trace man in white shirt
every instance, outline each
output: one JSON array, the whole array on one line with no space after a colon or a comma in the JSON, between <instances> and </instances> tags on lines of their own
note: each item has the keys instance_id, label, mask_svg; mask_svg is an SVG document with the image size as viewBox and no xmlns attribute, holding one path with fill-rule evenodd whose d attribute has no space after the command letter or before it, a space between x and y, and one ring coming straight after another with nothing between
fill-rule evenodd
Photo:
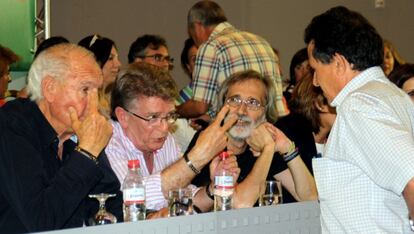
<instances>
[{"instance_id":1,"label":"man in white shirt","mask_svg":"<svg viewBox=\"0 0 414 234\"><path fill-rule=\"evenodd\" d=\"M180 151L168 130L178 117L175 111L175 101L177 94L175 83L168 73L154 66L144 63L132 64L125 73L118 78L113 89L111 102L113 134L105 150L112 168L122 184L127 172L127 166L128 160L136 159L140 160L141 170L143 174L146 188L146 205L148 209L159 210L167 205L166 198L169 190L188 186L196 174L220 152L224 149L227 141L226 131L234 124L237 118L233 117L221 127L220 125L229 109L224 107L217 118L201 137L192 151L180 158ZM194 204L203 211L209 210L214 203L207 194L205 189L198 190L193 186ZM239 170L234 155L226 161L224 166L232 171L237 179ZM217 166L218 160L213 160L211 171Z\"/></svg>"},{"instance_id":2,"label":"man in white shirt","mask_svg":"<svg viewBox=\"0 0 414 234\"><path fill-rule=\"evenodd\" d=\"M305 32L305 41L308 45L309 62L314 71L314 86L320 86L331 106L336 107L337 117L328 139L323 158L313 160L314 173L320 198L322 232L328 233L410 233L410 221L414 216L414 108L408 96L391 83L385 76L381 68L383 61L383 50L382 39L373 26L361 15L344 7L335 7L320 15L313 18Z\"/></svg>"}]
</instances>

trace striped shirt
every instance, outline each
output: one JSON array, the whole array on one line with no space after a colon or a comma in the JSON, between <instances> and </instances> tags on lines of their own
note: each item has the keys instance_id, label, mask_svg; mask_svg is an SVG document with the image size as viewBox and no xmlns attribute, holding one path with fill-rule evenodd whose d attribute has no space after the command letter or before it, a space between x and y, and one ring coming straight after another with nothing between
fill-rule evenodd
<instances>
[{"instance_id":1,"label":"striped shirt","mask_svg":"<svg viewBox=\"0 0 414 234\"><path fill-rule=\"evenodd\" d=\"M322 158L313 159L314 173L320 200L321 214L321 224L323 233L410 233L408 218L408 210L402 192L407 184L414 176L414 106L408 96L388 80L380 67L373 67L364 71L350 81L335 98L331 104L337 109L337 117L330 134Z\"/></svg>"},{"instance_id":2,"label":"striped shirt","mask_svg":"<svg viewBox=\"0 0 414 234\"><path fill-rule=\"evenodd\" d=\"M226 21L216 26L206 42L200 46L197 54L193 76L193 99L199 101L210 104L209 112L214 116L217 109L216 98L222 83L234 73L251 69L255 70L265 76L269 77L275 82L276 94L275 105L280 116L286 115L287 111L282 100L282 82L278 66L279 61L268 42L259 36L247 32L239 31Z\"/></svg>"},{"instance_id":3,"label":"striped shirt","mask_svg":"<svg viewBox=\"0 0 414 234\"><path fill-rule=\"evenodd\" d=\"M143 176L146 190L146 205L147 209L153 209L158 210L167 206L167 201L162 193L161 184L161 172L179 159L180 151L176 144L171 134L169 134L162 148L155 152L154 153L154 165L152 174L149 172L142 152L136 148L124 133L119 123L115 121L112 121L113 130L113 134L105 150L105 151L110 162L111 166L117 177L122 184L129 168L127 166L128 160L138 159L141 164L141 172ZM192 187L194 194L195 192L195 187Z\"/></svg>"},{"instance_id":4,"label":"striped shirt","mask_svg":"<svg viewBox=\"0 0 414 234\"><path fill-rule=\"evenodd\" d=\"M179 97L178 97L176 102L178 105L182 104L187 101L190 100L193 94L192 86L191 83L181 89L179 93Z\"/></svg>"}]
</instances>

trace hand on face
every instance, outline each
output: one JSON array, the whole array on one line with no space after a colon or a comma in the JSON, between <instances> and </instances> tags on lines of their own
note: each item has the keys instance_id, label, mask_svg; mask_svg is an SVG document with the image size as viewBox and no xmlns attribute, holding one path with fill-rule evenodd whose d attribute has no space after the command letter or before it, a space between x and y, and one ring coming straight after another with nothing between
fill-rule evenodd
<instances>
[{"instance_id":1,"label":"hand on face","mask_svg":"<svg viewBox=\"0 0 414 234\"><path fill-rule=\"evenodd\" d=\"M235 115L231 117L221 127L221 124L226 115L229 111L229 106L224 106L217 115L216 119L201 133L193 149L198 151L200 153L211 159L224 149L227 145L227 139L228 141L227 133L228 129L232 127L237 120L237 116Z\"/></svg>"},{"instance_id":2,"label":"hand on face","mask_svg":"<svg viewBox=\"0 0 414 234\"><path fill-rule=\"evenodd\" d=\"M259 156L265 147L268 147L274 149L275 147L275 142L270 131L268 130L267 126L269 125L274 126L269 123L265 122L256 127L251 133L250 135L246 140L247 143L250 147L251 152L252 151L255 156Z\"/></svg>"},{"instance_id":3,"label":"hand on face","mask_svg":"<svg viewBox=\"0 0 414 234\"><path fill-rule=\"evenodd\" d=\"M98 156L99 154L107 144L112 134L112 127L110 123L98 112L98 97L97 90L95 89L88 94L88 102L86 111L84 116L80 119L79 118L76 109L72 107L69 107L69 112L74 133L77 135L79 142L79 147L89 152L95 156Z\"/></svg>"},{"instance_id":4,"label":"hand on face","mask_svg":"<svg viewBox=\"0 0 414 234\"><path fill-rule=\"evenodd\" d=\"M219 160L221 159L217 156L211 161L209 169L210 171L210 180L214 182L215 176L215 174L216 170L220 169L224 169L232 174L233 178L233 181L236 182L240 174L240 169L238 166L237 159L231 151L226 151L228 152L230 156L224 160Z\"/></svg>"}]
</instances>

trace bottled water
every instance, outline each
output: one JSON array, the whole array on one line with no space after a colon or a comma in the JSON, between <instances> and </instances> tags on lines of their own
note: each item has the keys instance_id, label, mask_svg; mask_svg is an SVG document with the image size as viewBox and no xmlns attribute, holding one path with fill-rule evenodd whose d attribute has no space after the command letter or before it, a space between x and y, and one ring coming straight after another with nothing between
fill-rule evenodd
<instances>
[{"instance_id":1,"label":"bottled water","mask_svg":"<svg viewBox=\"0 0 414 234\"><path fill-rule=\"evenodd\" d=\"M145 195L145 187L143 182L143 178L141 173L139 160L128 160L128 172L126 176L122 186L124 203L123 204L123 208L124 222L132 222L141 220L145 220L146 216Z\"/></svg>"},{"instance_id":2,"label":"bottled water","mask_svg":"<svg viewBox=\"0 0 414 234\"><path fill-rule=\"evenodd\" d=\"M214 211L219 211L228 210L232 209L232 198L234 190L234 183L233 178L230 172L221 168L220 168L215 171L214 193ZM229 154L226 152L222 152L219 156L222 161L229 157Z\"/></svg>"}]
</instances>

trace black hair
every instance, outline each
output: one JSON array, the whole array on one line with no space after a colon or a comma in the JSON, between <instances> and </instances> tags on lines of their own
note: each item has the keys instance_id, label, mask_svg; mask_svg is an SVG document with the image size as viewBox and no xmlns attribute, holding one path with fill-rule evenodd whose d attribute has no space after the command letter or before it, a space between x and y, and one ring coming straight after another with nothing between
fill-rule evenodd
<instances>
[{"instance_id":1,"label":"black hair","mask_svg":"<svg viewBox=\"0 0 414 234\"><path fill-rule=\"evenodd\" d=\"M304 41L308 44L312 42L314 43L313 57L325 64L330 63L333 56L337 53L345 57L350 64L352 64L354 70L361 71L374 66L381 66L383 62L383 43L381 37L373 26L359 13L348 9L342 6L338 6L330 9L324 13L313 18L311 22L307 27L305 31Z\"/></svg>"},{"instance_id":2,"label":"black hair","mask_svg":"<svg viewBox=\"0 0 414 234\"><path fill-rule=\"evenodd\" d=\"M163 37L156 35L149 35L147 34L137 38L131 45L128 54L128 63L133 63L136 58L141 58L139 57L145 56L145 51L148 46L152 49L156 50L163 46L167 48L168 48L166 41Z\"/></svg>"},{"instance_id":3,"label":"black hair","mask_svg":"<svg viewBox=\"0 0 414 234\"><path fill-rule=\"evenodd\" d=\"M295 85L297 82L295 72L295 67L301 64L305 61L308 60L307 48L303 48L301 49L295 53L291 60L289 69L290 79L290 85Z\"/></svg>"},{"instance_id":4,"label":"black hair","mask_svg":"<svg viewBox=\"0 0 414 234\"><path fill-rule=\"evenodd\" d=\"M406 63L396 68L390 73L389 78L389 79L401 89L405 82L411 78L414 78L414 64L412 64Z\"/></svg>"},{"instance_id":5,"label":"black hair","mask_svg":"<svg viewBox=\"0 0 414 234\"><path fill-rule=\"evenodd\" d=\"M79 41L78 45L79 45L87 49L93 53L97 62L100 66L102 69L105 64L109 58L111 53L112 47L116 47L115 43L111 39L95 34L96 35L91 35L86 37Z\"/></svg>"},{"instance_id":6,"label":"black hair","mask_svg":"<svg viewBox=\"0 0 414 234\"><path fill-rule=\"evenodd\" d=\"M188 54L191 48L196 45L195 44L194 41L190 38L189 38L185 40L184 47L181 53L181 65L184 70L187 74L191 76L191 74L187 66L188 64L189 66L189 61Z\"/></svg>"},{"instance_id":7,"label":"black hair","mask_svg":"<svg viewBox=\"0 0 414 234\"><path fill-rule=\"evenodd\" d=\"M36 51L34 55L34 59L35 58L43 51L48 48L58 44L65 43L69 43L69 40L64 37L60 36L55 36L51 37L42 41L38 46Z\"/></svg>"}]
</instances>

